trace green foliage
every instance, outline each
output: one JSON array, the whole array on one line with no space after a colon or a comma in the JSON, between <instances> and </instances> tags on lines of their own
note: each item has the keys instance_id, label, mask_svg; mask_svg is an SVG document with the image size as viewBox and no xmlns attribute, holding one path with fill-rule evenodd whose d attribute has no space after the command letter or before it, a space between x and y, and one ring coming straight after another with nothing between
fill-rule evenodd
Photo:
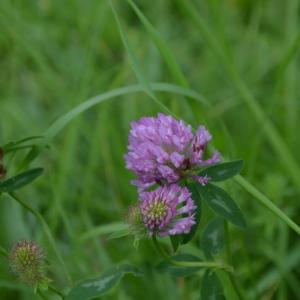
<instances>
[{"instance_id":1,"label":"green foliage","mask_svg":"<svg viewBox=\"0 0 300 300\"><path fill-rule=\"evenodd\" d=\"M141 271L130 265L126 264L124 265L119 265L112 268L107 271L99 277L82 281L82 282L74 286L71 290L67 295L65 299L68 300L87 300L96 298L103 295L108 292L117 285L123 276L127 274L132 274L136 276L140 276L142 275Z\"/></svg>"},{"instance_id":2,"label":"green foliage","mask_svg":"<svg viewBox=\"0 0 300 300\"><path fill-rule=\"evenodd\" d=\"M203 250L204 253L207 258L211 258L216 255L220 253L224 246L225 241L223 240L225 239L224 232L224 219L218 217L216 218L211 220L206 226L203 230L200 245Z\"/></svg>"},{"instance_id":3,"label":"green foliage","mask_svg":"<svg viewBox=\"0 0 300 300\"><path fill-rule=\"evenodd\" d=\"M244 227L246 226L246 222L243 215L242 211L240 209L230 196L222 189L212 184L208 184L200 187L200 192L203 197L205 201L214 212L220 216L226 219L237 226Z\"/></svg>"},{"instance_id":4,"label":"green foliage","mask_svg":"<svg viewBox=\"0 0 300 300\"><path fill-rule=\"evenodd\" d=\"M170 235L170 240L172 245L173 251L176 252L181 244L182 242L183 236L181 235L172 235L171 237Z\"/></svg>"},{"instance_id":5,"label":"green foliage","mask_svg":"<svg viewBox=\"0 0 300 300\"><path fill-rule=\"evenodd\" d=\"M205 272L202 282L201 289L201 300L225 300L225 299L222 286L220 281L214 271L209 270Z\"/></svg>"},{"instance_id":6,"label":"green foliage","mask_svg":"<svg viewBox=\"0 0 300 300\"><path fill-rule=\"evenodd\" d=\"M207 168L199 173L200 176L205 176L209 177L213 181L223 181L228 179L240 173L242 169L243 165L243 161L242 160L238 160L238 161L227 162L218 164Z\"/></svg>"},{"instance_id":7,"label":"green foliage","mask_svg":"<svg viewBox=\"0 0 300 300\"><path fill-rule=\"evenodd\" d=\"M171 262L165 261L163 261L157 265L157 270L160 272L164 273L168 273L175 277L184 277L189 276L197 272L202 268L200 267L193 267L175 266L170 263ZM171 256L171 259L175 261L180 262L184 261L191 262L202 261L199 259L200 258L193 255L187 254L181 253L183 254L177 254L173 256Z\"/></svg>"},{"instance_id":8,"label":"green foliage","mask_svg":"<svg viewBox=\"0 0 300 300\"><path fill-rule=\"evenodd\" d=\"M109 235L108 239L116 239L124 237L129 235L130 233L129 229L127 228L123 229L122 229L118 231L114 232Z\"/></svg>"},{"instance_id":9,"label":"green foliage","mask_svg":"<svg viewBox=\"0 0 300 300\"><path fill-rule=\"evenodd\" d=\"M105 300L152 299L199 299L201 279L201 297L212 296L219 290L203 283L214 281L214 273L207 273L203 276L200 270L182 280L170 279L169 272L156 275L154 267L160 260L148 241L141 241L139 251L133 250L131 238L107 239L112 235L117 235L118 222L122 221L129 205L136 202L136 190L130 186L131 175L125 170L123 161L130 122L144 115L153 115L160 111L168 111L192 124L195 129L199 123L205 124L213 134L214 147L228 160L241 157L245 162L243 173L246 179L238 176L221 187L236 200L236 205L222 192L213 190L234 213L229 215L217 208L211 212L207 207L212 203L202 198L202 216L190 243L176 250L202 257L211 253L214 259L227 260L226 251L221 251L223 231L220 221L213 221L216 213L238 225L245 224L236 206L245 214L248 226L244 231L229 225L230 255L238 285L248 299L300 299L300 280L297 272L300 260L299 238L286 224L297 230L297 225L286 219L285 214L299 223L299 180L300 142L297 129L300 125L299 88L299 0L252 1L248 0L226 1L158 1L112 1L120 24L118 26L108 1L85 1L13 1L5 0L0 2L0 145L5 145L4 166L7 170L7 180L38 165L47 168L46 174L17 192L24 205L29 204L35 214L31 214L3 192L0 201L0 300L35 300L40 298L13 280L6 263L6 250L18 240L28 238L36 240L47 250L54 284L66 292L70 286L63 264L68 268L73 282L99 274L99 270L107 269L125 258L145 271L145 276L139 279L129 276L124 279L127 283L100 297ZM239 299L234 286L225 275L219 277L227 300ZM216 245L209 237L213 232L218 237ZM127 45L127 51L119 34L120 28ZM47 292L48 299L57 299ZM57 250L64 259L58 259Z\"/></svg>"},{"instance_id":10,"label":"green foliage","mask_svg":"<svg viewBox=\"0 0 300 300\"><path fill-rule=\"evenodd\" d=\"M24 172L10 178L0 183L0 193L3 192L12 192L21 188L29 184L42 175L43 171L43 168L36 168Z\"/></svg>"}]
</instances>

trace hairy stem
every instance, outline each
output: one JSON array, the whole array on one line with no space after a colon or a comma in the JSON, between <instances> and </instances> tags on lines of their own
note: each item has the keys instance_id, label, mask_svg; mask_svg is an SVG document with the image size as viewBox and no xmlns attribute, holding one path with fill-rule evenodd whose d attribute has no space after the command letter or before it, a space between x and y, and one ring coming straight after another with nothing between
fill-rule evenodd
<instances>
[{"instance_id":1,"label":"hairy stem","mask_svg":"<svg viewBox=\"0 0 300 300\"><path fill-rule=\"evenodd\" d=\"M52 247L57 257L57 258L61 265L64 271L66 277L69 283L71 283L71 278L67 269L64 261L57 247L54 239L50 229L47 223L41 214L18 197L14 192L10 192L9 195L27 210L33 214L41 223L48 240Z\"/></svg>"},{"instance_id":2,"label":"hairy stem","mask_svg":"<svg viewBox=\"0 0 300 300\"><path fill-rule=\"evenodd\" d=\"M152 239L156 249L169 263L175 266L182 267L200 267L207 268L220 269L224 270L228 272L232 272L233 270L231 266L218 263L214 262L196 261L195 262L189 261L178 261L171 259L169 255L165 252L158 242L155 235L154 237L153 235Z\"/></svg>"}]
</instances>

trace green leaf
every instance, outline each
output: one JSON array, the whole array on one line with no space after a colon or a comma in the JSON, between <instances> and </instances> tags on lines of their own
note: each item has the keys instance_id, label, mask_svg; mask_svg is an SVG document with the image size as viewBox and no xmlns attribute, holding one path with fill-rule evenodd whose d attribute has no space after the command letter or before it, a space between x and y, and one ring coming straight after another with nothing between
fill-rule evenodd
<instances>
[{"instance_id":1,"label":"green leaf","mask_svg":"<svg viewBox=\"0 0 300 300\"><path fill-rule=\"evenodd\" d=\"M222 218L217 217L210 221L206 226L203 231L202 237L200 243L206 257L210 259L211 258L219 253L224 247L225 242L224 237L224 219Z\"/></svg>"},{"instance_id":2,"label":"green leaf","mask_svg":"<svg viewBox=\"0 0 300 300\"><path fill-rule=\"evenodd\" d=\"M240 173L242 169L243 165L243 160L236 160L238 161L227 162L215 165L207 168L199 173L200 176L206 176L211 178L211 181L223 181L232 177Z\"/></svg>"},{"instance_id":3,"label":"green leaf","mask_svg":"<svg viewBox=\"0 0 300 300\"><path fill-rule=\"evenodd\" d=\"M64 300L86 300L95 298L103 295L109 291L117 285L121 279L125 274L132 274L136 276L142 276L142 272L135 267L127 264L122 264L124 265L119 265L112 268L107 271L99 277L82 281L73 287Z\"/></svg>"},{"instance_id":4,"label":"green leaf","mask_svg":"<svg viewBox=\"0 0 300 300\"><path fill-rule=\"evenodd\" d=\"M19 145L27 142L30 141L43 138L43 136L31 136L17 141L11 142L10 142L0 147L4 148L3 149L3 150L5 153L11 151L11 148L17 146L15 145Z\"/></svg>"},{"instance_id":5,"label":"green leaf","mask_svg":"<svg viewBox=\"0 0 300 300\"><path fill-rule=\"evenodd\" d=\"M240 227L246 227L246 222L242 213L240 209L230 196L222 189L212 184L208 184L204 186L198 185L201 194L203 198L215 213L229 221L234 224Z\"/></svg>"},{"instance_id":6,"label":"green leaf","mask_svg":"<svg viewBox=\"0 0 300 300\"><path fill-rule=\"evenodd\" d=\"M193 226L191 230L188 234L183 234L182 244L185 244L189 242L195 236L201 217L202 210L201 209L201 196L198 189L198 184L192 183L187 186L189 190L192 194L192 198L197 206L195 217L196 224L194 225Z\"/></svg>"},{"instance_id":7,"label":"green leaf","mask_svg":"<svg viewBox=\"0 0 300 300\"><path fill-rule=\"evenodd\" d=\"M161 273L170 273L172 276L177 277L185 277L197 272L202 268L200 267L181 267L172 265L171 263L165 260L163 261L157 265L157 271ZM189 261L191 262L196 261L198 262L202 260L193 255L187 254L178 254L173 256L172 255L171 259L177 261Z\"/></svg>"},{"instance_id":8,"label":"green leaf","mask_svg":"<svg viewBox=\"0 0 300 300\"><path fill-rule=\"evenodd\" d=\"M173 235L171 236L170 237L170 238L172 246L174 252L176 252L178 248L182 242L182 237L184 236L180 235Z\"/></svg>"},{"instance_id":9,"label":"green leaf","mask_svg":"<svg viewBox=\"0 0 300 300\"><path fill-rule=\"evenodd\" d=\"M43 173L43 168L36 168L24 172L14 177L12 177L0 183L0 192L12 192L32 182L37 178Z\"/></svg>"},{"instance_id":10,"label":"green leaf","mask_svg":"<svg viewBox=\"0 0 300 300\"><path fill-rule=\"evenodd\" d=\"M119 233L120 232L125 233L126 230L129 230L128 225L129 224L125 224L122 222L115 222L111 223L108 223L93 227L92 229L86 232L82 235L78 237L79 242L81 243L86 241L86 240L105 235L109 235L109 236L115 233Z\"/></svg>"},{"instance_id":11,"label":"green leaf","mask_svg":"<svg viewBox=\"0 0 300 300\"><path fill-rule=\"evenodd\" d=\"M114 239L116 239L124 237L129 235L130 233L129 228L126 228L119 230L115 232L114 232L108 236L107 240Z\"/></svg>"},{"instance_id":12,"label":"green leaf","mask_svg":"<svg viewBox=\"0 0 300 300\"><path fill-rule=\"evenodd\" d=\"M210 270L207 270L204 275L201 286L201 300L225 300L222 284L217 276L214 271Z\"/></svg>"}]
</instances>

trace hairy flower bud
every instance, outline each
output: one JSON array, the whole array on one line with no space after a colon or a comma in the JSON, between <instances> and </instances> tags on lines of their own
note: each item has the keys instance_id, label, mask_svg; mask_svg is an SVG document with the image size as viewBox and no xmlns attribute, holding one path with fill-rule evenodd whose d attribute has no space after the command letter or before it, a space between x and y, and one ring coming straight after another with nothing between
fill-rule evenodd
<instances>
[{"instance_id":1,"label":"hairy flower bud","mask_svg":"<svg viewBox=\"0 0 300 300\"><path fill-rule=\"evenodd\" d=\"M11 268L14 274L17 275L20 281L35 287L42 285L46 285L49 281L45 275L45 256L41 248L31 241L21 241L14 245L9 255L9 259Z\"/></svg>"}]
</instances>

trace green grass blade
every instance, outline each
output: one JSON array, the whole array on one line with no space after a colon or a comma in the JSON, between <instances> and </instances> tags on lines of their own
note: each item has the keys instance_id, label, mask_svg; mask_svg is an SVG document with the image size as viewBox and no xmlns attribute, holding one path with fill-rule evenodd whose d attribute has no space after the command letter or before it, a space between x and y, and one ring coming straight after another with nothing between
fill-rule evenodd
<instances>
[{"instance_id":1,"label":"green grass blade","mask_svg":"<svg viewBox=\"0 0 300 300\"><path fill-rule=\"evenodd\" d=\"M250 183L245 179L241 176L239 175L234 178L234 180L253 196L263 205L283 221L292 229L298 234L300 235L300 227L292 220L281 210L267 197L258 190Z\"/></svg>"},{"instance_id":2,"label":"green grass blade","mask_svg":"<svg viewBox=\"0 0 300 300\"><path fill-rule=\"evenodd\" d=\"M153 25L149 22L145 16L135 3L131 0L127 0L127 1L133 9L146 29L152 39L156 45L164 59L168 68L169 68L170 72L173 76L177 82L179 84L185 87L189 87L189 84L181 70L172 52L168 47L167 45Z\"/></svg>"},{"instance_id":3,"label":"green grass blade","mask_svg":"<svg viewBox=\"0 0 300 300\"><path fill-rule=\"evenodd\" d=\"M188 15L216 55L223 64L235 87L240 94L242 98L249 108L257 122L265 132L267 138L276 152L283 166L288 172L293 180L294 183L300 191L300 169L298 163L291 153L285 142L273 124L267 117L263 110L256 100L247 86L243 81L231 61L224 53L219 46L218 42L213 35L193 4L189 1L183 1L181 3Z\"/></svg>"},{"instance_id":4,"label":"green grass blade","mask_svg":"<svg viewBox=\"0 0 300 300\"><path fill-rule=\"evenodd\" d=\"M105 101L121 96L128 94L140 92L144 92L144 88L142 84L133 85L120 88L114 89L110 91L96 96L83 102L66 113L59 118L44 132L42 141L33 148L26 157L22 164L22 168L27 167L41 152L48 143L63 129L75 118L85 111L98 104ZM200 102L207 105L207 102L203 96L192 90L176 86L176 85L165 83L155 83L150 85L153 90L160 92L170 92L176 94L183 95L191 97Z\"/></svg>"},{"instance_id":5,"label":"green grass blade","mask_svg":"<svg viewBox=\"0 0 300 300\"><path fill-rule=\"evenodd\" d=\"M153 92L146 77L144 76L143 71L141 69L137 59L124 31L123 31L120 20L117 13L113 3L114 2L110 0L109 2L112 9L113 14L115 18L120 35L123 43L126 50L133 70L139 82L140 82L143 87L146 94L151 98L155 100L156 100L156 97Z\"/></svg>"},{"instance_id":6,"label":"green grass blade","mask_svg":"<svg viewBox=\"0 0 300 300\"><path fill-rule=\"evenodd\" d=\"M129 42L126 34L121 25L121 23L115 8L112 0L109 1L109 2L111 6L118 28L121 38L128 55L130 63L134 73L136 76L139 82L143 87L144 88L144 92L153 100L157 103L168 113L172 115L174 114L163 104L158 99L152 89L149 80L148 80L139 64L136 56Z\"/></svg>"},{"instance_id":7,"label":"green grass blade","mask_svg":"<svg viewBox=\"0 0 300 300\"><path fill-rule=\"evenodd\" d=\"M128 225L121 222L116 222L114 223L113 223L97 226L88 231L81 236L79 237L79 241L82 243L89 239L96 237L98 237L104 235L108 235L113 233L117 231L123 230L128 228Z\"/></svg>"}]
</instances>

